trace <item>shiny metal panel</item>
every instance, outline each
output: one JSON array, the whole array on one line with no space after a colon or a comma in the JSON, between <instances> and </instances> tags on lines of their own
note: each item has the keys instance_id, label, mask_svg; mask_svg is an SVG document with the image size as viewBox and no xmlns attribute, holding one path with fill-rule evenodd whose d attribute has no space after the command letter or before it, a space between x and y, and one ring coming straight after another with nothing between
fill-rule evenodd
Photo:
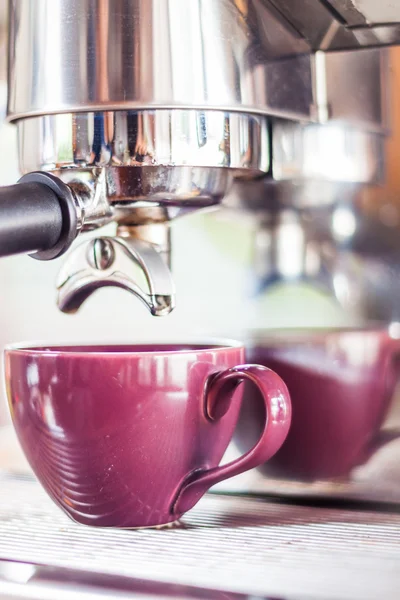
<instances>
[{"instance_id":1,"label":"shiny metal panel","mask_svg":"<svg viewBox=\"0 0 400 600\"><path fill-rule=\"evenodd\" d=\"M279 121L274 123L272 139L273 155L272 171L274 179L297 181L301 180L318 181L329 181L363 183L378 183L382 181L384 157L384 136L333 122L322 126L312 124L304 126L300 124Z\"/></svg>"},{"instance_id":2,"label":"shiny metal panel","mask_svg":"<svg viewBox=\"0 0 400 600\"><path fill-rule=\"evenodd\" d=\"M386 133L390 128L389 109L390 79L389 75L390 63L390 57L388 49L375 48L360 50L356 52L346 52L324 53L324 64L326 87L326 95L329 120L347 122L353 127Z\"/></svg>"},{"instance_id":3,"label":"shiny metal panel","mask_svg":"<svg viewBox=\"0 0 400 600\"><path fill-rule=\"evenodd\" d=\"M260 221L265 221L265 217L270 211L281 210L285 207L320 207L332 205L338 202L351 202L362 185L373 185L382 183L385 176L385 135L351 127L339 122L328 123L324 125L295 123L277 120L272 123L271 132L272 162L268 177L255 179L251 181L235 181L223 200L224 206L238 210L247 210L260 215Z\"/></svg>"},{"instance_id":4,"label":"shiny metal panel","mask_svg":"<svg viewBox=\"0 0 400 600\"><path fill-rule=\"evenodd\" d=\"M94 113L73 113L35 117L18 121L20 167L23 172L38 171L52 171L72 188L81 202L84 213L83 230L101 226L113 220L126 224L136 224L142 221L144 208L165 206L162 220L168 220L178 212L170 207L181 209L205 207L219 203L230 187L234 178L250 179L270 171L270 126L266 117L235 112L182 110L175 110L125 111ZM146 211L146 221L160 220L160 213Z\"/></svg>"},{"instance_id":5,"label":"shiny metal panel","mask_svg":"<svg viewBox=\"0 0 400 600\"><path fill-rule=\"evenodd\" d=\"M79 600L271 600L265 597L231 593L185 585L153 581L146 581L136 578L105 575L98 573L25 563L19 563L15 561L5 561L0 559L0 600L57 600L70 600L79 597ZM296 600L294 595L283 600Z\"/></svg>"},{"instance_id":6,"label":"shiny metal panel","mask_svg":"<svg viewBox=\"0 0 400 600\"><path fill-rule=\"evenodd\" d=\"M242 170L250 175L268 171L270 164L270 154L267 119L261 116L217 111L173 110L156 110L152 111L128 111L50 115L18 121L18 132L20 168L23 173L38 170L50 171L68 168L105 167L149 167L164 166L223 167Z\"/></svg>"},{"instance_id":7,"label":"shiny metal panel","mask_svg":"<svg viewBox=\"0 0 400 600\"><path fill-rule=\"evenodd\" d=\"M356 127L364 130L387 133L390 126L389 120L390 68L390 55L387 49L374 48L357 51L327 52L318 51L313 56L313 65L315 104L314 108L315 118L320 124L333 121L344 123L351 127Z\"/></svg>"},{"instance_id":8,"label":"shiny metal panel","mask_svg":"<svg viewBox=\"0 0 400 600\"><path fill-rule=\"evenodd\" d=\"M272 4L282 15L302 36L313 50L339 50L400 44L400 7L397 1L385 0L381 2L374 0L304 0L300 2L296 0L265 0Z\"/></svg>"},{"instance_id":9,"label":"shiny metal panel","mask_svg":"<svg viewBox=\"0 0 400 600\"><path fill-rule=\"evenodd\" d=\"M309 117L312 103L311 67L307 44L274 11L268 10L264 0L237 1L233 0L201 0L194 2L182 0L48 0L10 0L10 54L8 115L10 120L36 115L88 111L141 109L152 107L236 110L305 118Z\"/></svg>"}]
</instances>

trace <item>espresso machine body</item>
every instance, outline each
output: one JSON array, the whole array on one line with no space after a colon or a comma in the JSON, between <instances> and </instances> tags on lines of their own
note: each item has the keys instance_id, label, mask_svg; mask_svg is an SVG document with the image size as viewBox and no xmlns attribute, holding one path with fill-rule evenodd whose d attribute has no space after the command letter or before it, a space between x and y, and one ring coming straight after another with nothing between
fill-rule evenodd
<instances>
[{"instance_id":1,"label":"espresso machine body","mask_svg":"<svg viewBox=\"0 0 400 600\"><path fill-rule=\"evenodd\" d=\"M96 288L112 285L128 290L145 303L153 315L167 315L175 305L174 285L169 269L171 249L170 224L176 217L221 204L268 213L276 202L323 204L334 202L339 194L351 195L355 187L381 181L384 137L387 131L386 80L387 58L385 50L346 51L376 45L362 36L372 27L348 28L319 2L308 3L303 22L289 4L264 1L203 0L199 3L171 0L78 1L74 0L11 0L9 4L9 66L8 121L17 124L20 168L24 175L15 189L2 190L4 213L11 215L4 230L2 254L26 252L43 261L63 255L78 234L115 222L117 235L78 247L69 257L57 283L58 305L63 312L75 312ZM27 204L32 219L25 227L12 213L19 194ZM146 286L139 286L131 271L134 264L142 268ZM332 159L333 147L337 169L327 168L326 158ZM310 34L308 17L318 15Z\"/></svg>"}]
</instances>

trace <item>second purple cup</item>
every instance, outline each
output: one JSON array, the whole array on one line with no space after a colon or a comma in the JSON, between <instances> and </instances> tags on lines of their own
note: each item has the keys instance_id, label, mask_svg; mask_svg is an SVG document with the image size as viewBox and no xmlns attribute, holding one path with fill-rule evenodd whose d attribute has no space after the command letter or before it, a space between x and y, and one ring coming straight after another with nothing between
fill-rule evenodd
<instances>
[{"instance_id":1,"label":"second purple cup","mask_svg":"<svg viewBox=\"0 0 400 600\"><path fill-rule=\"evenodd\" d=\"M288 433L291 417L291 404L285 383L273 371L261 366L244 364L244 348L240 346L216 346L149 345L143 346L9 348L5 354L6 384L12 418L21 445L34 472L52 499L74 520L87 525L122 527L158 526L174 521L195 505L207 490L217 483L268 461L280 448ZM237 460L223 466L219 464L232 437L238 419L242 395L240 383L246 380L257 387L262 396L264 411L260 435L253 448Z\"/></svg>"},{"instance_id":2,"label":"second purple cup","mask_svg":"<svg viewBox=\"0 0 400 600\"><path fill-rule=\"evenodd\" d=\"M247 349L247 360L264 365L274 370L283 378L289 389L293 410L291 427L285 442L270 462L260 467L262 472L272 478L308 482L341 478L347 480L354 469L367 463L376 452L388 443L400 437L399 430L388 430L384 425L390 409L395 388L400 372L400 340L385 329L353 329L305 330L255 333ZM244 449L256 438L262 425L263 413L256 390L248 386L246 390L246 401L243 405L236 436L239 448Z\"/></svg>"}]
</instances>

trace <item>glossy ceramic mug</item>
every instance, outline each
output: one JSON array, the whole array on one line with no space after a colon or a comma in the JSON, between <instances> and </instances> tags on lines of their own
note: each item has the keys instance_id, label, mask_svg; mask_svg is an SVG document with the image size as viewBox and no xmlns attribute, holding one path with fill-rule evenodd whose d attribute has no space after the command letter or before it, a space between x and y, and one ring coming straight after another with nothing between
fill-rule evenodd
<instances>
[{"instance_id":1,"label":"glossy ceramic mug","mask_svg":"<svg viewBox=\"0 0 400 600\"><path fill-rule=\"evenodd\" d=\"M174 521L193 506L212 485L266 462L278 450L286 438L291 418L291 404L285 383L274 372L262 366L244 364L244 347L238 346L131 345L119 346L8 348L5 353L5 363L7 390L12 418L20 443L35 474L53 500L75 521L88 525L118 527L140 527L161 525ZM244 379L259 388L263 400L264 424L260 436L253 448L238 460L223 466L218 466L232 437L238 419Z\"/></svg>"},{"instance_id":2,"label":"glossy ceramic mug","mask_svg":"<svg viewBox=\"0 0 400 600\"><path fill-rule=\"evenodd\" d=\"M288 387L292 404L292 423L286 441L270 462L261 466L260 470L268 476L293 481L313 481L348 477L353 469L364 464L382 447L400 436L399 430L388 431L383 425L389 410L399 375L400 339L388 330L353 329L305 330L253 333L253 339L248 343L246 358L273 369L283 378ZM240 449L246 448L257 435L263 422L256 390L248 387L237 431L237 441Z\"/></svg>"}]
</instances>

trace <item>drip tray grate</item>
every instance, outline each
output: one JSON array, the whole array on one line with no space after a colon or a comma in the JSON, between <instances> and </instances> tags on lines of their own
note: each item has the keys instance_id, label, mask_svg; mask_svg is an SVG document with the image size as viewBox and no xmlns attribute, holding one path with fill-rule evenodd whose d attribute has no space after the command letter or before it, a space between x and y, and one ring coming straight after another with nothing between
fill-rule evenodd
<instances>
[{"instance_id":1,"label":"drip tray grate","mask_svg":"<svg viewBox=\"0 0 400 600\"><path fill-rule=\"evenodd\" d=\"M88 572L158 581L260 596L350 600L383 598L397 600L400 596L400 514L367 510L297 506L258 499L228 496L208 495L184 519L177 528L162 530L124 530L92 529L74 524L52 503L34 480L0 472L0 560L19 561Z\"/></svg>"}]
</instances>

